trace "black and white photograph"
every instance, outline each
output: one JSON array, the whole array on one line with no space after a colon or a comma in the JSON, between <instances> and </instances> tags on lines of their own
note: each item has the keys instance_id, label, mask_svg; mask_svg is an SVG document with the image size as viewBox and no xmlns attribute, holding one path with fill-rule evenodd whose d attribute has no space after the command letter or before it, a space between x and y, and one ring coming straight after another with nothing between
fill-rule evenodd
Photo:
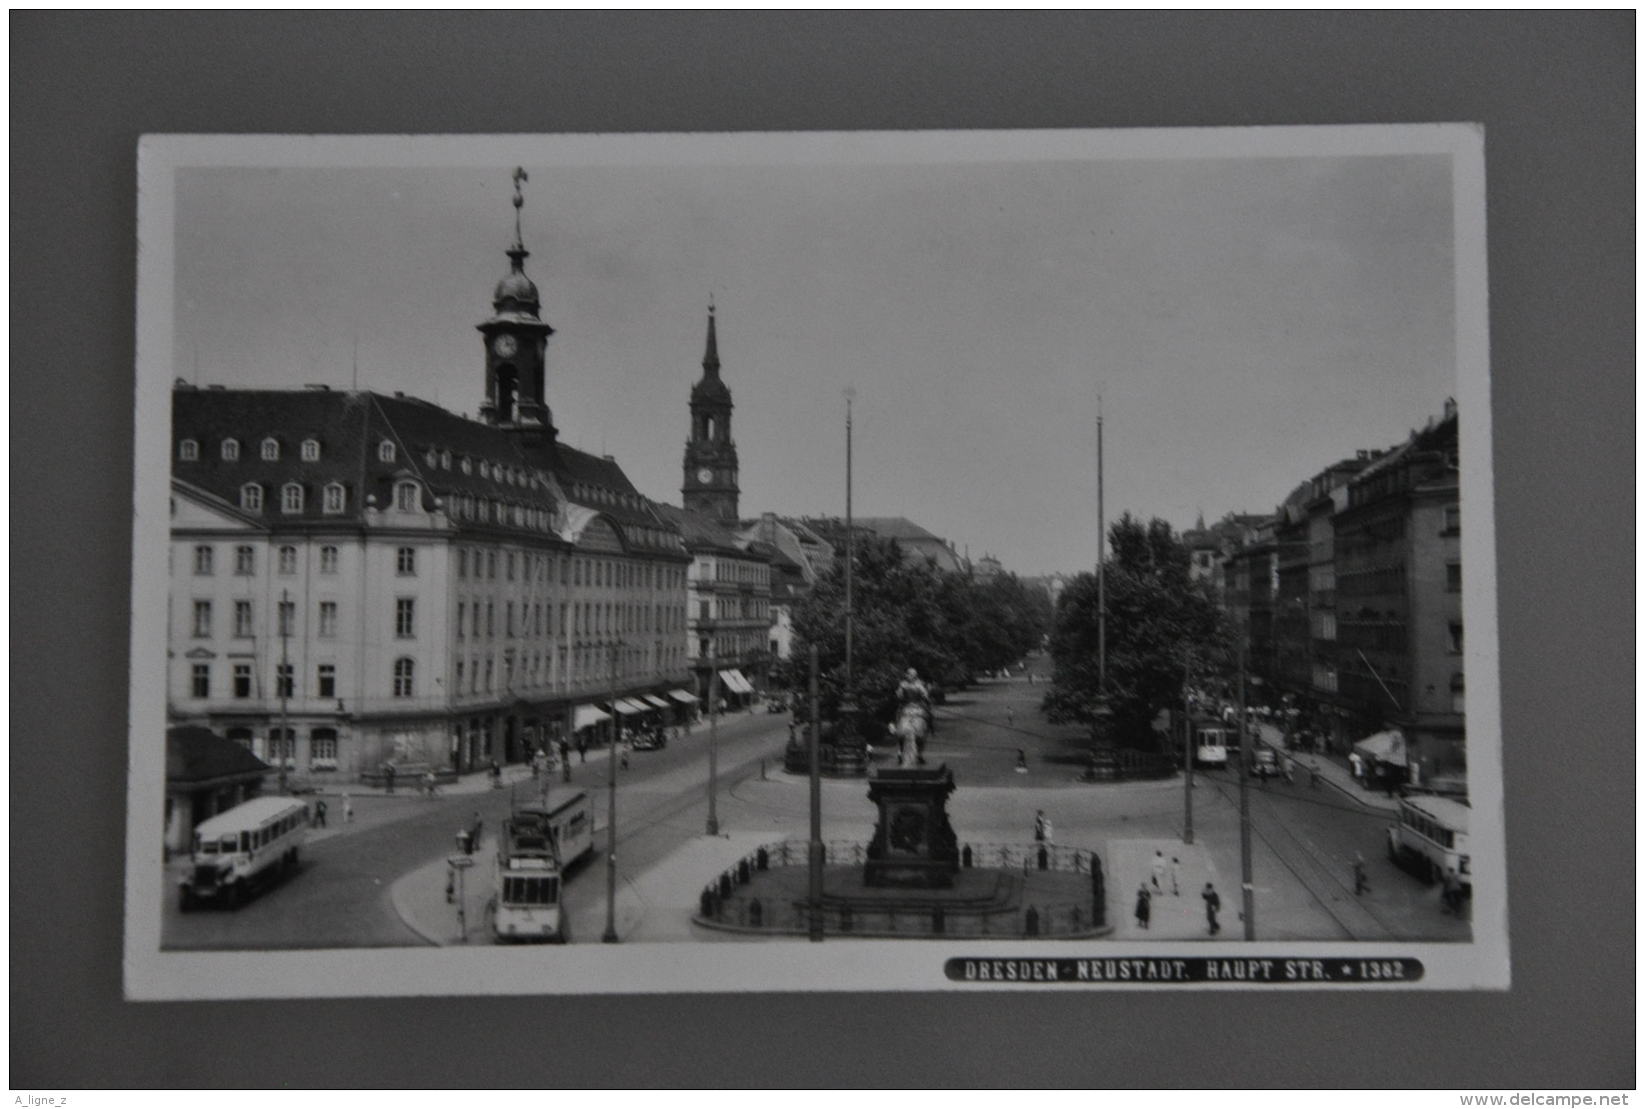
<instances>
[{"instance_id":1,"label":"black and white photograph","mask_svg":"<svg viewBox=\"0 0 1645 1109\"><path fill-rule=\"evenodd\" d=\"M390 995L1103 989L1506 989L1510 984L1498 665L1483 131L1466 124L1201 129L372 137L148 135L138 153L138 344L124 991L133 1000Z\"/></svg>"}]
</instances>

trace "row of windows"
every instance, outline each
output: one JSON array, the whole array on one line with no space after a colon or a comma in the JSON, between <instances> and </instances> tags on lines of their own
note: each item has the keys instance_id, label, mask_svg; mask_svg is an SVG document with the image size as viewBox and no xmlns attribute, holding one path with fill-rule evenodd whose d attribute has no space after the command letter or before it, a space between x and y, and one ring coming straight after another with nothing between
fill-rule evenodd
<instances>
[{"instance_id":1,"label":"row of windows","mask_svg":"<svg viewBox=\"0 0 1645 1109\"><path fill-rule=\"evenodd\" d=\"M233 573L237 576L254 576L256 572L256 548L251 545L237 545L234 550ZM276 549L277 573L281 575L294 575L298 570L298 548L293 545L282 545ZM214 574L215 552L213 546L201 544L194 548L194 573L202 577ZM399 547L396 553L396 572L398 576L416 576L416 551L414 547ZM327 545L320 548L320 573L333 574L337 571L338 550L336 546Z\"/></svg>"},{"instance_id":2,"label":"row of windows","mask_svg":"<svg viewBox=\"0 0 1645 1109\"><path fill-rule=\"evenodd\" d=\"M276 437L272 436L263 439L259 445L259 458L264 461L278 461L282 455L281 441ZM321 443L317 439L309 438L302 441L299 448L299 455L302 461L309 462L320 461L322 453ZM196 461L201 457L199 440L191 438L185 438L179 441L178 458L183 461ZM233 437L223 439L219 445L219 457L225 461L238 461L241 455L241 442ZM397 457L396 445L390 440L383 440L378 446L378 460L384 462L393 463Z\"/></svg>"},{"instance_id":3,"label":"row of windows","mask_svg":"<svg viewBox=\"0 0 1645 1109\"><path fill-rule=\"evenodd\" d=\"M551 582L558 575L559 584L581 586L586 584L594 587L667 589L680 587L685 581L683 569L624 560L552 555L504 550L502 564L506 580L515 581L517 575L527 582ZM462 580L497 580L499 566L498 549L458 548L457 577Z\"/></svg>"},{"instance_id":4,"label":"row of windows","mask_svg":"<svg viewBox=\"0 0 1645 1109\"><path fill-rule=\"evenodd\" d=\"M234 600L232 604L234 638L245 639L255 638L256 634L253 602L249 600ZM213 602L209 600L194 600L192 608L192 638L209 639L214 635L213 618ZM320 601L318 605L317 638L335 638L337 631L338 604L334 601ZM280 601L276 606L279 636L289 636L294 634L295 601Z\"/></svg>"},{"instance_id":5,"label":"row of windows","mask_svg":"<svg viewBox=\"0 0 1645 1109\"><path fill-rule=\"evenodd\" d=\"M502 654L502 688L513 689L517 678L528 686L560 681L560 676L554 672L560 664L568 668L564 679L571 684L606 681L611 677L611 650L609 645L584 643L557 653L551 650L524 653L517 661L512 649ZM455 657L453 665L454 693L493 693L497 675L496 657ZM631 647L625 648L619 661L621 674L639 673L646 665L646 649ZM680 649L676 647L657 647L656 669L667 670L680 665Z\"/></svg>"},{"instance_id":6,"label":"row of windows","mask_svg":"<svg viewBox=\"0 0 1645 1109\"><path fill-rule=\"evenodd\" d=\"M261 695L253 665L248 662L235 662L230 667L230 693L236 699L250 699L256 694ZM205 699L212 696L212 664L200 662L191 664L190 695L196 699ZM313 696L328 699L337 697L337 672L334 664L322 663L316 669ZM294 669L290 664L278 664L275 669L275 681L274 696L286 698L297 697Z\"/></svg>"},{"instance_id":7,"label":"row of windows","mask_svg":"<svg viewBox=\"0 0 1645 1109\"><path fill-rule=\"evenodd\" d=\"M308 496L306 486L297 482L288 482L281 486L279 492L280 511L288 515L305 512ZM348 510L348 489L343 483L332 482L322 487L322 512L329 515L342 514ZM262 483L250 482L241 486L239 493L239 506L247 512L263 512L267 491ZM403 512L414 512L420 509L419 487L413 482L401 482L395 488L395 508Z\"/></svg>"},{"instance_id":8,"label":"row of windows","mask_svg":"<svg viewBox=\"0 0 1645 1109\"><path fill-rule=\"evenodd\" d=\"M554 636L609 633L613 631L642 633L677 630L683 626L683 611L677 606L598 604L585 602L559 604L558 625L552 603L509 602L504 602L504 638ZM456 638L496 638L496 601L458 601L456 616Z\"/></svg>"},{"instance_id":9,"label":"row of windows","mask_svg":"<svg viewBox=\"0 0 1645 1109\"><path fill-rule=\"evenodd\" d=\"M337 733L333 727L315 727L310 734L310 759L314 762L335 762L338 756ZM296 744L295 729L274 727L269 730L265 748L268 761L295 758ZM253 734L250 728L237 727L226 730L226 738L249 749L253 748Z\"/></svg>"}]
</instances>

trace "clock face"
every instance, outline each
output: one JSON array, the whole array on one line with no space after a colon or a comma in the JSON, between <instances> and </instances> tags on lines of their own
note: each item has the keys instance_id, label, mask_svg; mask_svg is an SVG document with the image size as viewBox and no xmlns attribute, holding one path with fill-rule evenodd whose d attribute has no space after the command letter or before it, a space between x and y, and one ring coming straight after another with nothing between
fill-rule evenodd
<instances>
[{"instance_id":1,"label":"clock face","mask_svg":"<svg viewBox=\"0 0 1645 1109\"><path fill-rule=\"evenodd\" d=\"M497 336L493 342L493 350L500 357L511 357L517 352L517 343L514 337L508 334L502 334Z\"/></svg>"},{"instance_id":2,"label":"clock face","mask_svg":"<svg viewBox=\"0 0 1645 1109\"><path fill-rule=\"evenodd\" d=\"M710 483L713 478L713 471L708 468L702 468L697 471L697 478L700 484L705 484Z\"/></svg>"}]
</instances>

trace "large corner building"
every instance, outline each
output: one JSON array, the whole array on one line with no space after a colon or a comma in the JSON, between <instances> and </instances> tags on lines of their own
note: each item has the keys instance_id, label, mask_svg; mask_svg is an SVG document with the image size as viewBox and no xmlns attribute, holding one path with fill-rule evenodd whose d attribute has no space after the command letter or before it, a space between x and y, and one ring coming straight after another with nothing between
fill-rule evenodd
<instances>
[{"instance_id":1,"label":"large corner building","mask_svg":"<svg viewBox=\"0 0 1645 1109\"><path fill-rule=\"evenodd\" d=\"M301 773L371 774L386 762L462 770L524 760L533 750L620 713L669 712L691 702L686 603L687 553L679 532L642 497L612 458L590 455L560 443L547 400L549 324L542 319L538 289L525 273L516 188L516 236L488 318L478 324L484 392L477 421L410 397L363 391L198 388L181 384L174 390L168 701L171 723L205 726ZM704 487L719 488L722 469Z\"/></svg>"}]
</instances>

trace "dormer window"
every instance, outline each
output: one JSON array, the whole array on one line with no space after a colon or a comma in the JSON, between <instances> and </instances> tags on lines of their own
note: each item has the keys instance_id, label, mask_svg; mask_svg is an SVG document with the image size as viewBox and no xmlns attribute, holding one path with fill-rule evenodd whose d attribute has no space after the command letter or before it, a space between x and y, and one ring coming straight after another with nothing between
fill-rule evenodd
<instances>
[{"instance_id":1,"label":"dormer window","mask_svg":"<svg viewBox=\"0 0 1645 1109\"><path fill-rule=\"evenodd\" d=\"M271 436L263 440L260 447L260 456L262 460L269 461L279 460L280 454L279 441Z\"/></svg>"},{"instance_id":2,"label":"dormer window","mask_svg":"<svg viewBox=\"0 0 1645 1109\"><path fill-rule=\"evenodd\" d=\"M431 447L425 452L425 463L431 469L437 467L438 463L438 453Z\"/></svg>"},{"instance_id":3,"label":"dormer window","mask_svg":"<svg viewBox=\"0 0 1645 1109\"><path fill-rule=\"evenodd\" d=\"M413 512L418 510L418 486L413 482L403 482L396 486L396 505L399 511L406 512Z\"/></svg>"},{"instance_id":4,"label":"dormer window","mask_svg":"<svg viewBox=\"0 0 1645 1109\"><path fill-rule=\"evenodd\" d=\"M236 439L231 438L222 440L221 447L221 458L225 461L237 461L239 457L240 445Z\"/></svg>"},{"instance_id":5,"label":"dormer window","mask_svg":"<svg viewBox=\"0 0 1645 1109\"><path fill-rule=\"evenodd\" d=\"M302 512L304 502L303 487L297 483L288 483L281 488L281 509L283 513L293 514Z\"/></svg>"},{"instance_id":6,"label":"dormer window","mask_svg":"<svg viewBox=\"0 0 1645 1109\"><path fill-rule=\"evenodd\" d=\"M246 511L259 512L263 510L263 487L256 483L247 483L240 488L240 507Z\"/></svg>"},{"instance_id":7,"label":"dormer window","mask_svg":"<svg viewBox=\"0 0 1645 1109\"><path fill-rule=\"evenodd\" d=\"M179 442L179 460L192 461L198 459L198 442L193 439L184 439Z\"/></svg>"},{"instance_id":8,"label":"dormer window","mask_svg":"<svg viewBox=\"0 0 1645 1109\"><path fill-rule=\"evenodd\" d=\"M323 511L328 514L340 514L346 510L346 489L341 483L331 483L325 487L323 495Z\"/></svg>"},{"instance_id":9,"label":"dormer window","mask_svg":"<svg viewBox=\"0 0 1645 1109\"><path fill-rule=\"evenodd\" d=\"M452 457L449 450L442 450L440 454L439 464L441 469L450 470Z\"/></svg>"},{"instance_id":10,"label":"dormer window","mask_svg":"<svg viewBox=\"0 0 1645 1109\"><path fill-rule=\"evenodd\" d=\"M378 453L378 458L380 462L391 463L395 462L397 456L395 444L389 440L384 440L379 444Z\"/></svg>"},{"instance_id":11,"label":"dormer window","mask_svg":"<svg viewBox=\"0 0 1645 1109\"><path fill-rule=\"evenodd\" d=\"M307 439L302 442L300 450L302 460L306 462L313 462L320 460L320 443L314 439Z\"/></svg>"},{"instance_id":12,"label":"dormer window","mask_svg":"<svg viewBox=\"0 0 1645 1109\"><path fill-rule=\"evenodd\" d=\"M466 456L460 459L460 469L463 474L471 474L473 469L472 460Z\"/></svg>"}]
</instances>

